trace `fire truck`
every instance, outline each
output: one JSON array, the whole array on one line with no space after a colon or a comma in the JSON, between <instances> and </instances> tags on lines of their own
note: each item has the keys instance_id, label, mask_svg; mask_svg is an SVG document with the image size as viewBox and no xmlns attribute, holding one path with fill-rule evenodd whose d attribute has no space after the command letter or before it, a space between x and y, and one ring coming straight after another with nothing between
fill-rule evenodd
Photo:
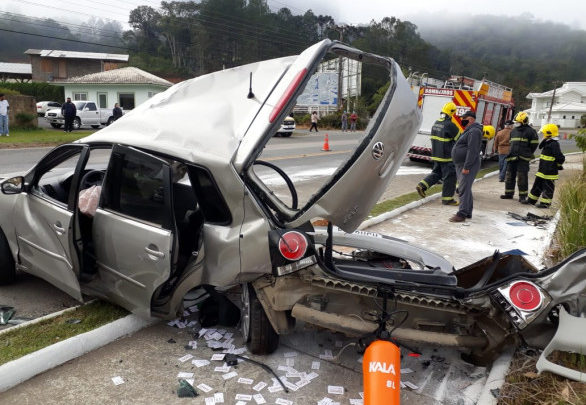
<instances>
[{"instance_id":1,"label":"fire truck","mask_svg":"<svg viewBox=\"0 0 586 405\"><path fill-rule=\"evenodd\" d=\"M484 125L492 125L498 130L503 127L505 121L512 118L514 107L512 96L512 89L496 83L485 80L478 80L463 76L453 76L443 83L435 79L426 78L425 83L419 78L410 77L412 88L418 96L418 105L422 112L423 119L421 127L407 155L412 161L431 161L431 129L434 123L440 116L441 109L444 104L451 101L456 104L457 110L452 119L462 132L461 115L470 110L476 113L476 121ZM489 139L483 146L483 159L493 158L492 149L493 139Z\"/></svg>"}]
</instances>

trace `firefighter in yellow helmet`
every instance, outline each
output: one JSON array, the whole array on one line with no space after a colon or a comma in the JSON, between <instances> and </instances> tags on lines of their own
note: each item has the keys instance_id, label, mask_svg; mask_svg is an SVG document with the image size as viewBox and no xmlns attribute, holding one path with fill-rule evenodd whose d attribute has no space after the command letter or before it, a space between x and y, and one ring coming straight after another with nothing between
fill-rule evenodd
<instances>
[{"instance_id":1,"label":"firefighter in yellow helmet","mask_svg":"<svg viewBox=\"0 0 586 405\"><path fill-rule=\"evenodd\" d=\"M535 205L540 198L540 202L537 205L538 208L548 208L551 204L555 188L554 181L558 179L558 170L562 170L562 166L565 161L565 157L561 151L558 139L558 126L550 123L543 126L540 130L543 135L543 139L539 146L542 151L539 160L539 165L535 180L532 188L525 203Z\"/></svg>"},{"instance_id":2,"label":"firefighter in yellow helmet","mask_svg":"<svg viewBox=\"0 0 586 405\"><path fill-rule=\"evenodd\" d=\"M534 157L534 153L539 143L538 137L536 132L529 124L529 118L526 112L518 112L514 119L514 128L511 132L510 139L510 150L506 159L507 163L507 169L505 177L505 193L499 197L505 199L512 199L515 192L515 183L518 182L519 196L519 201L523 203L526 199L528 194L528 181L529 163Z\"/></svg>"},{"instance_id":3,"label":"firefighter in yellow helmet","mask_svg":"<svg viewBox=\"0 0 586 405\"><path fill-rule=\"evenodd\" d=\"M494 138L496 132L494 127L491 125L487 125L483 126L483 135L481 149L481 154L483 158L487 158L486 149L488 142L489 141Z\"/></svg>"},{"instance_id":4,"label":"firefighter in yellow helmet","mask_svg":"<svg viewBox=\"0 0 586 405\"><path fill-rule=\"evenodd\" d=\"M455 167L452 161L451 152L456 139L459 133L458 127L452 122L452 118L456 111L457 107L453 102L448 102L443 107L440 114L440 118L436 121L432 127L431 132L432 154L431 159L433 163L432 172L417 184L416 189L422 198L426 198L426 191L441 179L442 181L442 203L445 205L458 205L458 202L453 198L456 187L456 176Z\"/></svg>"}]
</instances>

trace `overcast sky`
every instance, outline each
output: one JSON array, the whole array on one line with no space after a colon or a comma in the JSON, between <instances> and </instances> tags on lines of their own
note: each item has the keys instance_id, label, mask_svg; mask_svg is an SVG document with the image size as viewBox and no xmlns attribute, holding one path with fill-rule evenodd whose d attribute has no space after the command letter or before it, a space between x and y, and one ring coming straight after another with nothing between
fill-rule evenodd
<instances>
[{"instance_id":1,"label":"overcast sky","mask_svg":"<svg viewBox=\"0 0 586 405\"><path fill-rule=\"evenodd\" d=\"M435 0L413 0L407 1L387 0L267 0L271 9L276 10L282 7L287 7L295 14L300 14L311 8L315 14L330 14L338 23L367 24L373 19L378 21L386 16L393 16L416 23L431 18L440 19L444 16L465 18L465 15L476 14L506 15L517 16L526 13L532 14L536 20L559 22L580 29L586 30L586 0L562 0L542 2L531 0L503 0L446 2ZM42 0L0 0L0 11L16 13L39 17L50 17L58 20L84 22L92 16L117 20L124 24L128 21L128 12L139 5L148 5L156 7L161 3L156 0L74 0L69 2Z\"/></svg>"}]
</instances>

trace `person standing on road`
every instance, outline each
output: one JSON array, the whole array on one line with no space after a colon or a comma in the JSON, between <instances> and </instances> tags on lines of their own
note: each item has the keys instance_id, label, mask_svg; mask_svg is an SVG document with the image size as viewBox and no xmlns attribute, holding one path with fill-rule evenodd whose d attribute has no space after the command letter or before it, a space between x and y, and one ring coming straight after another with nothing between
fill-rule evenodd
<instances>
[{"instance_id":1,"label":"person standing on road","mask_svg":"<svg viewBox=\"0 0 586 405\"><path fill-rule=\"evenodd\" d=\"M550 207L555 189L554 181L559 178L558 171L564 168L562 166L565 161L565 157L562 152L558 140L558 129L557 125L551 123L543 126L540 131L543 133L543 139L539 146L542 151L539 160L539 166L533 186L526 200L521 203L526 204L530 204L535 205L540 198L540 202L536 208L548 208Z\"/></svg>"},{"instance_id":2,"label":"person standing on road","mask_svg":"<svg viewBox=\"0 0 586 405\"><path fill-rule=\"evenodd\" d=\"M348 129L348 116L346 111L343 111L341 118L341 128L342 132L346 132Z\"/></svg>"},{"instance_id":3,"label":"person standing on road","mask_svg":"<svg viewBox=\"0 0 586 405\"><path fill-rule=\"evenodd\" d=\"M120 108L118 103L115 103L115 105L113 109L113 120L115 121L122 117L123 115L122 109Z\"/></svg>"},{"instance_id":4,"label":"person standing on road","mask_svg":"<svg viewBox=\"0 0 586 405\"><path fill-rule=\"evenodd\" d=\"M319 132L317 127L318 117L317 113L318 112L314 111L311 116L311 126L309 130L311 133L314 128L316 132Z\"/></svg>"},{"instance_id":5,"label":"person standing on road","mask_svg":"<svg viewBox=\"0 0 586 405\"><path fill-rule=\"evenodd\" d=\"M528 194L528 181L529 163L534 157L534 153L539 143L538 137L536 131L528 125L529 118L526 112L518 112L514 118L515 124L515 128L511 131L510 142L510 150L506 159L507 163L507 168L505 178L505 193L499 197L502 199L512 199L515 191L515 183L518 182L519 196L519 202L523 203L526 199Z\"/></svg>"},{"instance_id":6,"label":"person standing on road","mask_svg":"<svg viewBox=\"0 0 586 405\"><path fill-rule=\"evenodd\" d=\"M457 140L452 150L452 156L458 180L458 189L460 200L459 208L457 213L448 220L451 222L463 222L468 218L472 218L473 203L472 186L481 164L480 155L483 133L483 127L475 121L476 117L475 113L471 111L467 111L462 116L461 121L464 131Z\"/></svg>"},{"instance_id":7,"label":"person standing on road","mask_svg":"<svg viewBox=\"0 0 586 405\"><path fill-rule=\"evenodd\" d=\"M459 133L459 129L452 121L452 117L456 111L457 107L453 102L448 102L442 108L439 119L433 125L431 131L432 157L433 165L432 172L417 184L416 189L422 198L426 198L426 191L441 179L443 184L442 189L442 203L445 205L459 205L453 198L456 186L456 173L454 164L452 160L452 149Z\"/></svg>"},{"instance_id":8,"label":"person standing on road","mask_svg":"<svg viewBox=\"0 0 586 405\"><path fill-rule=\"evenodd\" d=\"M354 110L350 116L351 126L350 130L353 132L357 131L356 130L356 126L358 118L358 116Z\"/></svg>"},{"instance_id":9,"label":"person standing on road","mask_svg":"<svg viewBox=\"0 0 586 405\"><path fill-rule=\"evenodd\" d=\"M0 136L9 136L9 119L8 114L9 108L9 104L5 97L3 93L0 94Z\"/></svg>"},{"instance_id":10,"label":"person standing on road","mask_svg":"<svg viewBox=\"0 0 586 405\"><path fill-rule=\"evenodd\" d=\"M73 128L73 122L75 118L76 114L76 108L75 104L71 102L71 98L67 97L66 103L64 103L62 107L61 112L64 118L64 132L72 132Z\"/></svg>"},{"instance_id":11,"label":"person standing on road","mask_svg":"<svg viewBox=\"0 0 586 405\"><path fill-rule=\"evenodd\" d=\"M505 122L504 128L497 133L493 145L493 153L498 153L499 161L499 182L504 182L506 173L507 163L506 158L509 153L510 149L510 136L513 125L513 121L509 120Z\"/></svg>"}]
</instances>

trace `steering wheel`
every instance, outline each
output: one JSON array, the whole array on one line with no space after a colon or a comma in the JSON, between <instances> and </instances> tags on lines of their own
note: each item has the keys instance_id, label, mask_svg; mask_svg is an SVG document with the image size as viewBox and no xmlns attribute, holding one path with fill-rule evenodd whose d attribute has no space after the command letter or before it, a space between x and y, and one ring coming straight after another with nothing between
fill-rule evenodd
<instances>
[{"instance_id":1,"label":"steering wheel","mask_svg":"<svg viewBox=\"0 0 586 405\"><path fill-rule=\"evenodd\" d=\"M91 170L85 174L82 178L80 184L80 190L86 189L92 186L96 185L101 185L103 181L105 174L102 170Z\"/></svg>"},{"instance_id":2,"label":"steering wheel","mask_svg":"<svg viewBox=\"0 0 586 405\"><path fill-rule=\"evenodd\" d=\"M291 206L292 209L298 209L298 198L296 190L294 184L287 174L279 167L273 164L266 161L260 160L256 160L253 165L259 165L264 166L270 168L274 170L282 177L286 184L291 194L292 201Z\"/></svg>"}]
</instances>

